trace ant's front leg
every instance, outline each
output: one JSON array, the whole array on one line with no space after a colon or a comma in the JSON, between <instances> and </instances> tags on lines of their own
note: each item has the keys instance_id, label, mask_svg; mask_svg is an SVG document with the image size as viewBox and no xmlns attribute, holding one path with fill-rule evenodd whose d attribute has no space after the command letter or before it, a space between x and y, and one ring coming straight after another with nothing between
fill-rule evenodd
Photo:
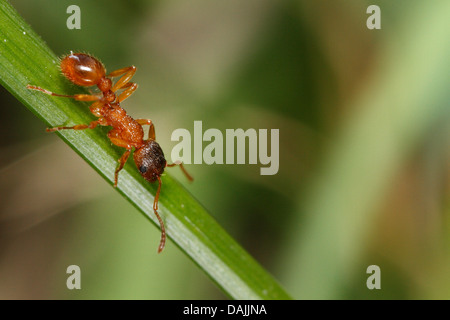
<instances>
[{"instance_id":1,"label":"ant's front leg","mask_svg":"<svg viewBox=\"0 0 450 320\"><path fill-rule=\"evenodd\" d=\"M175 161L175 162L171 164L167 164L166 162L166 167L173 167L179 165L180 167L180 168L185 175L189 181L193 181L193 177L188 173L183 164L181 161Z\"/></svg>"},{"instance_id":2,"label":"ant's front leg","mask_svg":"<svg viewBox=\"0 0 450 320\"><path fill-rule=\"evenodd\" d=\"M125 164L126 163L131 151L131 148L130 150L126 150L125 152L118 161L119 161L119 166L116 168L115 173L114 183L114 187L117 187L118 181L118 177L119 173L123 168Z\"/></svg>"},{"instance_id":3,"label":"ant's front leg","mask_svg":"<svg viewBox=\"0 0 450 320\"><path fill-rule=\"evenodd\" d=\"M112 129L112 130L108 132L108 137L113 144L115 145L126 149L125 153L123 154L119 160L118 159L119 164L115 171L114 182L114 187L117 187L119 173L123 168L128 159L132 149L132 145L127 141L122 139L119 132L114 129Z\"/></svg>"},{"instance_id":4,"label":"ant's front leg","mask_svg":"<svg viewBox=\"0 0 450 320\"><path fill-rule=\"evenodd\" d=\"M141 125L149 125L149 132L148 139L153 140L155 140L155 129L151 119L136 119L137 122Z\"/></svg>"}]
</instances>

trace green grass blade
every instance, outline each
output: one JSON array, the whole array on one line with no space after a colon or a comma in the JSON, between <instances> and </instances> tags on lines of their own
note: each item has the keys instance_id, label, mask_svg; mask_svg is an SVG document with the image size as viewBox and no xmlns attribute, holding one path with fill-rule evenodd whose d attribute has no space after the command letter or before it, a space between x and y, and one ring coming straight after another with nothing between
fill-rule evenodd
<instances>
[{"instance_id":1,"label":"green grass blade","mask_svg":"<svg viewBox=\"0 0 450 320\"><path fill-rule=\"evenodd\" d=\"M163 178L163 188L160 200L160 213L166 225L168 235L229 297L237 299L290 299L289 295L281 288L277 281L228 235L195 199L187 191L167 174ZM62 77L58 68L59 62L57 57L33 31L7 2L2 0L0 4L0 83L48 126L65 124L70 125L91 122L93 117L82 103L61 98L52 97L26 88L27 84L37 85L58 93L70 93L74 91ZM59 136L112 185L113 178L118 159L123 151L113 147L102 129L77 131L69 130L58 132ZM118 191L154 223L158 225L152 209L153 200L157 185L150 184L143 179L132 164L127 164L119 177ZM152 249L156 254L157 242ZM169 246L164 250L174 250Z\"/></svg>"}]
</instances>

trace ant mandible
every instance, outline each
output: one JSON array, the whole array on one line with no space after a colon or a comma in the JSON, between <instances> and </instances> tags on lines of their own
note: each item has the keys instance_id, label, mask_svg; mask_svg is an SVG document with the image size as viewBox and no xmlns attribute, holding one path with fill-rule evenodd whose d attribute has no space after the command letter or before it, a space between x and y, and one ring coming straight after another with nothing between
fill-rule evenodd
<instances>
[{"instance_id":1,"label":"ant mandible","mask_svg":"<svg viewBox=\"0 0 450 320\"><path fill-rule=\"evenodd\" d=\"M158 253L164 249L166 238L166 234L164 224L158 212L158 201L162 183L160 178L166 167L179 166L190 181L194 180L187 172L181 162L167 163L160 145L155 140L155 129L151 119L132 119L119 104L130 96L137 88L137 84L130 81L136 71L136 66L126 67L113 71L106 75L106 69L100 61L88 54L71 52L70 54L62 58L60 65L63 75L74 84L81 86L88 87L96 85L101 92L97 94L81 94L69 95L57 94L37 86L27 85L28 89L37 90L49 95L70 98L80 101L94 101L90 107L90 112L99 118L87 125L81 124L70 127L62 126L46 129L47 133L67 129L81 130L86 129L93 129L98 125L113 127L108 133L108 137L114 145L127 149L119 160L119 164L115 171L114 188L118 183L118 175L124 166L133 148L134 148L133 159L140 173L147 181L152 182L158 181L159 185L154 200L153 209L161 227L161 236ZM144 141L144 133L142 125L150 125L148 139ZM111 78L122 76L113 84ZM123 90L119 95L115 94L119 90Z\"/></svg>"}]
</instances>

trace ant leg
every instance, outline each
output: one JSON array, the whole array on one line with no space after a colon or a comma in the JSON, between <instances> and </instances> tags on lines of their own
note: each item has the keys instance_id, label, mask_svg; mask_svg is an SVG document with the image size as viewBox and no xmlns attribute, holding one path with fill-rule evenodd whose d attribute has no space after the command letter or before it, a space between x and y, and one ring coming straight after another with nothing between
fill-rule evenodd
<instances>
[{"instance_id":1,"label":"ant leg","mask_svg":"<svg viewBox=\"0 0 450 320\"><path fill-rule=\"evenodd\" d=\"M106 125L106 124L103 118L100 118L99 120L93 121L88 125L84 124L81 124L69 127L67 126L62 126L50 128L46 128L46 131L49 132L53 132L67 129L80 130L88 129L92 129L96 128L97 125Z\"/></svg>"},{"instance_id":2,"label":"ant leg","mask_svg":"<svg viewBox=\"0 0 450 320\"><path fill-rule=\"evenodd\" d=\"M158 209L159 193L160 195L161 186L162 182L159 176L157 176L158 182L159 183L157 191L154 200L153 209L156 216L160 224L161 232L161 236L160 243L158 249L158 253L161 253L165 246L166 239L166 235L165 228L162 218L160 216L157 211Z\"/></svg>"},{"instance_id":3,"label":"ant leg","mask_svg":"<svg viewBox=\"0 0 450 320\"><path fill-rule=\"evenodd\" d=\"M118 132L113 129L112 130L108 132L108 137L113 144L126 149L125 153L123 154L119 160L118 159L119 164L115 171L114 182L114 187L117 187L118 181L118 177L119 173L123 168L125 164L127 161L132 149L132 146L125 140L121 139Z\"/></svg>"},{"instance_id":4,"label":"ant leg","mask_svg":"<svg viewBox=\"0 0 450 320\"><path fill-rule=\"evenodd\" d=\"M187 171L184 167L183 163L181 161L177 161L171 164L167 164L166 162L166 167L172 167L178 165L179 165L182 171L185 175L189 181L193 181L193 178Z\"/></svg>"},{"instance_id":5,"label":"ant leg","mask_svg":"<svg viewBox=\"0 0 450 320\"><path fill-rule=\"evenodd\" d=\"M130 154L131 150L130 148L130 150L126 150L124 154L122 156L118 161L119 161L119 165L116 169L115 172L114 187L117 187L118 181L118 175L119 173L123 168Z\"/></svg>"},{"instance_id":6,"label":"ant leg","mask_svg":"<svg viewBox=\"0 0 450 320\"><path fill-rule=\"evenodd\" d=\"M65 95L55 93L50 91L46 89L41 88L37 86L29 85L27 85L27 88L31 90L35 90L40 91L46 94L54 96L70 98L80 101L93 101L100 100L102 97L95 95L85 94Z\"/></svg>"},{"instance_id":7,"label":"ant leg","mask_svg":"<svg viewBox=\"0 0 450 320\"><path fill-rule=\"evenodd\" d=\"M132 145L129 144L129 142L121 138L119 132L115 131L117 130L112 129L112 130L108 132L108 137L113 144L126 149L125 153L122 156L119 160L118 159L119 164L115 171L114 187L117 187L118 181L118 177L119 173L123 168L129 156L132 149Z\"/></svg>"},{"instance_id":8,"label":"ant leg","mask_svg":"<svg viewBox=\"0 0 450 320\"><path fill-rule=\"evenodd\" d=\"M134 66L130 66L113 71L106 76L109 77L116 77L122 75L123 75L114 85L111 89L114 92L122 88L127 84L134 75L136 71L136 67Z\"/></svg>"},{"instance_id":9,"label":"ant leg","mask_svg":"<svg viewBox=\"0 0 450 320\"><path fill-rule=\"evenodd\" d=\"M115 180L114 187L116 187L118 182L118 175L120 171L124 166L130 154L132 147L127 141L120 138L117 132L113 129L107 134L112 143L119 146L119 147L123 147L127 149L126 151L119 160L119 165L115 172ZM159 176L157 176L159 183L158 189L154 199L153 209L156 216L160 224L161 230L161 237L160 244L158 248L158 254L164 249L166 238L165 228L162 220L157 211L158 207L159 196L162 182ZM137 121L141 124L148 124L149 121L151 125L151 120L139 119L143 121Z\"/></svg>"},{"instance_id":10,"label":"ant leg","mask_svg":"<svg viewBox=\"0 0 450 320\"><path fill-rule=\"evenodd\" d=\"M118 89L125 89L119 96L117 100L117 102L121 102L127 98L136 90L138 86L137 84L132 82L128 82L128 83L124 85L120 88Z\"/></svg>"},{"instance_id":11,"label":"ant leg","mask_svg":"<svg viewBox=\"0 0 450 320\"><path fill-rule=\"evenodd\" d=\"M97 101L96 101L89 106L89 108L92 114L99 118L103 118L104 111L103 110L106 105L103 100L99 100ZM106 119L104 125L109 125L107 124L106 123Z\"/></svg>"},{"instance_id":12,"label":"ant leg","mask_svg":"<svg viewBox=\"0 0 450 320\"><path fill-rule=\"evenodd\" d=\"M120 137L120 133L114 129L113 129L108 132L108 137L113 144L122 148L124 148L127 150L131 150L133 146L128 142L130 141L125 140Z\"/></svg>"},{"instance_id":13,"label":"ant leg","mask_svg":"<svg viewBox=\"0 0 450 320\"><path fill-rule=\"evenodd\" d=\"M149 132L148 139L153 140L155 140L155 129L151 119L136 119L137 122L141 125L149 125Z\"/></svg>"}]
</instances>

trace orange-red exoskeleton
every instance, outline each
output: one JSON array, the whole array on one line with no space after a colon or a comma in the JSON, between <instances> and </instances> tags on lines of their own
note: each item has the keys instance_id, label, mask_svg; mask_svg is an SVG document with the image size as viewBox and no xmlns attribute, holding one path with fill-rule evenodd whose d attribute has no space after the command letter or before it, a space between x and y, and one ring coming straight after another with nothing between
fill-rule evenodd
<instances>
[{"instance_id":1,"label":"orange-red exoskeleton","mask_svg":"<svg viewBox=\"0 0 450 320\"><path fill-rule=\"evenodd\" d=\"M161 176L164 171L165 167L179 165L189 180L193 179L185 170L182 163L177 162L172 164L166 162L163 151L155 139L155 130L151 119L132 119L119 104L130 96L137 88L137 84L130 81L136 70L135 66L125 67L106 74L106 69L100 61L86 53L72 53L62 58L60 66L64 76L76 85L87 87L96 86L100 92L95 94L83 94L67 95L57 94L45 89L36 86L28 85L28 89L38 90L46 94L61 97L66 97L81 101L95 101L90 105L90 110L98 119L88 124L81 124L69 127L61 126L46 129L50 132L66 129L80 130L85 129L93 129L98 125L113 127L108 133L108 137L113 144L126 149L119 161L119 165L115 171L114 188L118 183L118 175L124 166L130 154L134 148L133 158L140 173L148 182L158 181L159 185L154 200L153 209L161 228L161 237L158 252L162 251L165 245L166 237L164 224L158 212L158 201L161 188ZM144 133L142 125L150 125L148 139L144 139ZM120 77L113 85L111 78ZM116 93L121 90L120 94Z\"/></svg>"}]
</instances>

